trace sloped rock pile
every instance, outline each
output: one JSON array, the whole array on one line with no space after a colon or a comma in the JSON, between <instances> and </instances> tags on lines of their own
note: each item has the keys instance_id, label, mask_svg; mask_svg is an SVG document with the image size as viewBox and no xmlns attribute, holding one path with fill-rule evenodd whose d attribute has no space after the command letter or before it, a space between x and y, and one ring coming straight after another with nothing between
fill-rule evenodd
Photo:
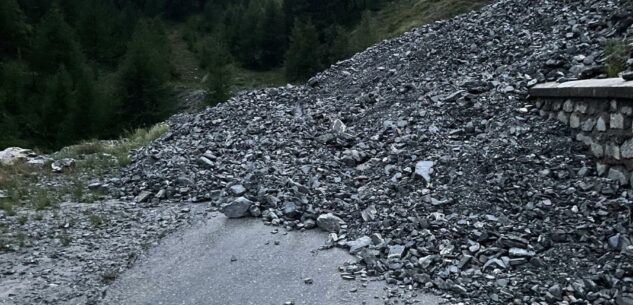
<instances>
[{"instance_id":1,"label":"sloped rock pile","mask_svg":"<svg viewBox=\"0 0 633 305\"><path fill-rule=\"evenodd\" d=\"M620 7L619 1L529 1L509 0L494 3L477 12L425 26L371 48L312 78L306 85L245 92L223 104L195 115L176 115L170 120L171 132L148 147L136 152L124 178L112 179L121 198L151 205L167 201L212 202L235 217L250 215L261 217L268 223L291 229L319 227L329 231L332 244L351 248L371 274L382 275L391 284L444 291L451 300L475 304L633 304L632 194L612 181L597 177L591 156L570 138L570 131L554 120L543 120L526 98L527 87L538 82L588 77L600 74L602 44L622 26L622 18L613 17ZM344 276L352 277L359 267L349 267Z\"/></svg>"}]
</instances>

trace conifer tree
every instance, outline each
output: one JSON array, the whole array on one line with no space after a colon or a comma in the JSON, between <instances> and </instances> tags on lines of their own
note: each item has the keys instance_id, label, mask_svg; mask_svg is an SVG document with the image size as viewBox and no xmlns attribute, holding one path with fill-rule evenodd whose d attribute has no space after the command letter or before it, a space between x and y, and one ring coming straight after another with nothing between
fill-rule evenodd
<instances>
[{"instance_id":1,"label":"conifer tree","mask_svg":"<svg viewBox=\"0 0 633 305\"><path fill-rule=\"evenodd\" d=\"M204 55L206 59L208 75L206 80L207 92L207 104L212 105L225 101L230 97L232 81L232 72L229 65L229 61L230 55L227 48L221 39L215 38L210 38L205 47Z\"/></svg>"},{"instance_id":2,"label":"conifer tree","mask_svg":"<svg viewBox=\"0 0 633 305\"><path fill-rule=\"evenodd\" d=\"M264 10L264 15L262 23L263 34L261 47L262 49L262 68L269 68L277 66L282 63L287 47L287 40L285 28L285 22L283 13L276 0L267 0Z\"/></svg>"},{"instance_id":3,"label":"conifer tree","mask_svg":"<svg viewBox=\"0 0 633 305\"><path fill-rule=\"evenodd\" d=\"M0 59L3 54L20 57L22 48L24 48L27 42L28 33L30 30L30 26L26 23L26 18L18 3L14 0L2 0L0 3Z\"/></svg>"},{"instance_id":4,"label":"conifer tree","mask_svg":"<svg viewBox=\"0 0 633 305\"><path fill-rule=\"evenodd\" d=\"M73 30L65 21L59 7L53 6L49 12L44 16L42 21L37 26L31 54L31 63L35 70L50 74L54 73L58 70L60 65L65 65L65 70L74 75L78 74L84 59L80 46Z\"/></svg>"},{"instance_id":5,"label":"conifer tree","mask_svg":"<svg viewBox=\"0 0 633 305\"><path fill-rule=\"evenodd\" d=\"M331 44L329 62L333 63L339 60L347 58L352 55L348 34L342 26L338 25L334 27L333 33L334 37Z\"/></svg>"},{"instance_id":6,"label":"conifer tree","mask_svg":"<svg viewBox=\"0 0 633 305\"><path fill-rule=\"evenodd\" d=\"M162 119L171 112L174 106L167 84L170 75L169 52L164 31L158 22L149 20L141 20L136 27L127 51L124 62L120 70L119 85L119 94L121 106L120 115L126 126L147 126Z\"/></svg>"},{"instance_id":7,"label":"conifer tree","mask_svg":"<svg viewBox=\"0 0 633 305\"><path fill-rule=\"evenodd\" d=\"M375 43L377 39L376 37L374 21L372 15L370 11L365 11L362 16L360 23L357 28L354 34L354 48L357 50L362 50L370 46Z\"/></svg>"},{"instance_id":8,"label":"conifer tree","mask_svg":"<svg viewBox=\"0 0 633 305\"><path fill-rule=\"evenodd\" d=\"M287 55L286 62L286 76L288 80L293 81L302 80L307 78L319 71L322 67L320 60L321 56L320 51L320 44L316 27L309 20L297 20L290 36L290 44Z\"/></svg>"}]
</instances>

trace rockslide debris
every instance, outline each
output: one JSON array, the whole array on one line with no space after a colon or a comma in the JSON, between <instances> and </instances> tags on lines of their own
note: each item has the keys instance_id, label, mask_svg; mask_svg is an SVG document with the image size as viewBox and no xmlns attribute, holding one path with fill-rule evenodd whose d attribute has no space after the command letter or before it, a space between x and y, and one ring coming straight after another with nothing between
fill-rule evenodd
<instances>
[{"instance_id":1,"label":"rockslide debris","mask_svg":"<svg viewBox=\"0 0 633 305\"><path fill-rule=\"evenodd\" d=\"M71 248L39 240L25 251L4 255L0 265L7 296L24 287L33 287L9 304L94 304L103 293L103 282L114 278L107 270L120 268L134 259L127 256L184 222L188 214L205 215L187 207L187 203L208 202L238 217L251 215L290 230L319 227L328 231L330 244L350 248L362 262L341 267L342 278L350 280L365 274L381 276L396 287L442 292L450 303L487 304L633 304L632 194L613 181L597 177L597 168L587 152L571 140L570 131L556 121L544 121L526 98L527 87L542 81L562 81L595 76L601 72L603 44L611 37L633 34L631 1L587 0L571 1L503 0L462 16L424 26L370 48L312 78L307 84L240 93L228 102L196 114L176 115L169 120L170 132L147 147L136 151L123 175L106 179L102 184L112 186L111 194L127 202L83 206L87 213L108 213L112 225L95 230L89 222L73 223L74 216L84 212L73 206L63 207L64 221L45 215L41 225L29 225L29 234L47 236L54 231L60 244L71 239ZM17 227L15 218L0 216Z\"/></svg>"},{"instance_id":2,"label":"rockslide debris","mask_svg":"<svg viewBox=\"0 0 633 305\"><path fill-rule=\"evenodd\" d=\"M594 162L571 138L570 131L554 120L544 121L526 98L527 86L540 82L596 76L605 39L633 31L618 14L626 5L617 1L531 1L501 0L476 12L424 26L373 47L317 75L305 85L244 92L225 103L194 115L176 115L170 120L171 132L152 144L136 152L124 178L115 181L122 198L128 200L145 191L165 194L165 200L192 202L211 201L225 209L237 205L234 216L252 212L268 223L296 230L316 225L330 233L331 241L342 247L351 247L371 274L383 276L389 283L445 292L448 300L477 304L633 304L633 263L631 193L612 181L596 177ZM160 204L161 200L153 198L150 203Z\"/></svg>"}]
</instances>

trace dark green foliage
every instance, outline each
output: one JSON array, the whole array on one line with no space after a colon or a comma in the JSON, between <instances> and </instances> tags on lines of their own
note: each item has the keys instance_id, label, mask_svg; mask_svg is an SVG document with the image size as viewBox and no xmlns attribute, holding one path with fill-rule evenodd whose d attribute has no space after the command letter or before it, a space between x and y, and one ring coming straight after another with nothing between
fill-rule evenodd
<instances>
[{"instance_id":1,"label":"dark green foliage","mask_svg":"<svg viewBox=\"0 0 633 305\"><path fill-rule=\"evenodd\" d=\"M169 83L182 81L182 74L171 66L170 46L180 34L206 73L205 86L211 104L227 100L233 83L232 71L285 71L289 81L298 81L308 78L330 64L349 56L355 51L375 42L373 21L367 12L361 20L362 12L379 10L386 0L0 0L0 131L0 149L9 146L21 146L46 150L58 148L84 139L116 137L121 131L149 125L165 118L175 109ZM169 20L170 35L168 40L162 20ZM236 87L241 79L236 77Z\"/></svg>"},{"instance_id":2,"label":"dark green foliage","mask_svg":"<svg viewBox=\"0 0 633 305\"><path fill-rule=\"evenodd\" d=\"M77 23L78 35L87 57L101 64L112 66L116 64L117 59L121 57L125 51L125 41L127 41L130 35L126 32L121 15L116 10L109 2L100 0L84 0L82 10L83 14L78 19Z\"/></svg>"},{"instance_id":3,"label":"dark green foliage","mask_svg":"<svg viewBox=\"0 0 633 305\"><path fill-rule=\"evenodd\" d=\"M319 51L320 44L316 27L309 20L297 20L290 36L290 46L288 52L286 64L286 75L289 80L293 81L305 79L319 71L322 67L320 61L321 55Z\"/></svg>"},{"instance_id":4,"label":"dark green foliage","mask_svg":"<svg viewBox=\"0 0 633 305\"><path fill-rule=\"evenodd\" d=\"M0 3L0 58L4 55L11 55L19 57L21 50L26 44L30 27L26 22L26 17L15 0L2 0Z\"/></svg>"},{"instance_id":5,"label":"dark green foliage","mask_svg":"<svg viewBox=\"0 0 633 305\"><path fill-rule=\"evenodd\" d=\"M225 101L229 98L231 93L232 75L229 65L229 61L230 55L226 47L220 39L216 39L210 38L205 45L204 53L203 53L206 59L207 78L205 83L207 88L207 104L212 105Z\"/></svg>"},{"instance_id":6,"label":"dark green foliage","mask_svg":"<svg viewBox=\"0 0 633 305\"><path fill-rule=\"evenodd\" d=\"M138 22L145 3L140 1L122 2L103 0L60 0L54 1L2 0L0 7L0 149L9 146L19 146L45 149L52 149L71 144L82 139L117 136L119 131L155 123L164 118L173 109L167 84L170 79L169 46L163 27L160 22L145 20Z\"/></svg>"},{"instance_id":7,"label":"dark green foliage","mask_svg":"<svg viewBox=\"0 0 633 305\"><path fill-rule=\"evenodd\" d=\"M285 20L281 8L275 0L268 0L264 8L264 14L261 27L263 30L263 35L261 43L262 55L262 62L261 66L265 68L271 68L277 66L283 62L286 49L287 49L287 39L285 27Z\"/></svg>"},{"instance_id":8,"label":"dark green foliage","mask_svg":"<svg viewBox=\"0 0 633 305\"><path fill-rule=\"evenodd\" d=\"M373 18L370 11L365 11L362 16L360 23L356 31L353 36L353 45L356 50L361 50L366 48L370 46L375 43L377 39L375 33Z\"/></svg>"},{"instance_id":9,"label":"dark green foliage","mask_svg":"<svg viewBox=\"0 0 633 305\"><path fill-rule=\"evenodd\" d=\"M74 30L66 23L60 10L57 6L53 6L36 28L30 60L34 69L41 72L48 73L55 73L62 64L74 75L78 72L84 59L81 51L81 47L76 37Z\"/></svg>"},{"instance_id":10,"label":"dark green foliage","mask_svg":"<svg viewBox=\"0 0 633 305\"><path fill-rule=\"evenodd\" d=\"M119 85L119 94L121 106L119 114L122 122L130 126L147 126L163 119L173 110L174 104L166 82L170 79L169 50L166 36L161 23L155 20L141 20L134 31L123 65L120 70Z\"/></svg>"}]
</instances>

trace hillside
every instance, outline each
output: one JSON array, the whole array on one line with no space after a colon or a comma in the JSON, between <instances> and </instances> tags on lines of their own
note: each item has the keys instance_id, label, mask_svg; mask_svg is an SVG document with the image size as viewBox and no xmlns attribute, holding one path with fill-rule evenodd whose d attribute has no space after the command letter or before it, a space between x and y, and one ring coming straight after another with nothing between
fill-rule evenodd
<instances>
[{"instance_id":1,"label":"hillside","mask_svg":"<svg viewBox=\"0 0 633 305\"><path fill-rule=\"evenodd\" d=\"M47 211L40 221L21 223L19 217L33 217L33 211L20 210L16 216L0 215L7 228L26 234L16 251L0 253L0 287L9 304L58 303L69 301L96 305L116 276L134 262L137 256L166 234L219 209L232 216L251 216L287 231L326 227L322 221L334 222L328 245L352 250L358 258L358 268L386 281L398 296L409 289L440 294L451 304L633 304L632 192L596 174L594 161L559 122L542 118L527 98L528 86L541 82L576 78L600 65L605 39L633 31L621 12L633 12L628 2L600 0L587 1L501 0L466 14L425 25L379 43L313 76L306 83L244 92L196 114L176 114L166 121L170 129L155 141L132 152L128 165L115 175L95 178L110 200L91 205L63 204L57 212ZM89 215L97 215L108 220L100 222Z\"/></svg>"}]
</instances>

